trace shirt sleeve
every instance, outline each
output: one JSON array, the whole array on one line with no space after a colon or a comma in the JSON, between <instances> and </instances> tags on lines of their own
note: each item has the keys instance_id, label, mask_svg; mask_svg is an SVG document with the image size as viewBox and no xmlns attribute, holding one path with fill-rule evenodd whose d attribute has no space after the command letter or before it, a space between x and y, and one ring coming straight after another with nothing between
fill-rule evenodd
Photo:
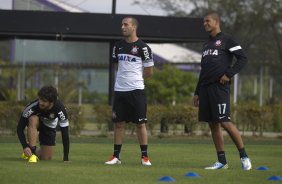
<instances>
[{"instance_id":1,"label":"shirt sleeve","mask_svg":"<svg viewBox=\"0 0 282 184\"><path fill-rule=\"evenodd\" d=\"M227 48L230 53L234 56L235 56L236 60L237 61L233 64L234 65L229 67L225 74L230 78L231 78L241 70L245 65L248 61L247 57L244 52L241 46L232 38L230 38L227 43Z\"/></svg>"},{"instance_id":2,"label":"shirt sleeve","mask_svg":"<svg viewBox=\"0 0 282 184\"><path fill-rule=\"evenodd\" d=\"M68 125L67 127L63 127L59 128L61 129L62 140L63 144L63 151L64 155L63 159L64 161L68 161L69 159L69 147L70 143L69 138L69 132Z\"/></svg>"},{"instance_id":3,"label":"shirt sleeve","mask_svg":"<svg viewBox=\"0 0 282 184\"><path fill-rule=\"evenodd\" d=\"M142 58L143 66L146 67L150 67L154 66L153 55L153 53L151 49L148 45L146 45L142 47L141 58Z\"/></svg>"},{"instance_id":4,"label":"shirt sleeve","mask_svg":"<svg viewBox=\"0 0 282 184\"><path fill-rule=\"evenodd\" d=\"M118 63L117 49L117 45L115 44L112 50L112 60L114 63Z\"/></svg>"},{"instance_id":5,"label":"shirt sleeve","mask_svg":"<svg viewBox=\"0 0 282 184\"><path fill-rule=\"evenodd\" d=\"M24 130L27 125L28 120L26 118L22 117L21 117L18 123L17 128L17 135L21 144L23 148L23 149L29 146L26 140L25 133L24 135Z\"/></svg>"},{"instance_id":6,"label":"shirt sleeve","mask_svg":"<svg viewBox=\"0 0 282 184\"><path fill-rule=\"evenodd\" d=\"M57 116L59 120L58 122L60 127L65 127L69 126L69 124L68 115L65 107L60 101L59 104Z\"/></svg>"},{"instance_id":7,"label":"shirt sleeve","mask_svg":"<svg viewBox=\"0 0 282 184\"><path fill-rule=\"evenodd\" d=\"M26 138L24 132L25 129L28 125L28 121L29 117L36 114L37 112L35 108L34 107L33 103L27 106L22 113L19 121L17 127L17 135L21 144L23 148L25 148L29 146L26 140Z\"/></svg>"},{"instance_id":8,"label":"shirt sleeve","mask_svg":"<svg viewBox=\"0 0 282 184\"><path fill-rule=\"evenodd\" d=\"M69 139L69 126L68 115L65 107L61 101L57 101L57 116L59 120L58 122L60 127L62 139L63 147L64 157L64 161L68 161L70 159L68 158L69 152L69 144L70 146Z\"/></svg>"}]
</instances>

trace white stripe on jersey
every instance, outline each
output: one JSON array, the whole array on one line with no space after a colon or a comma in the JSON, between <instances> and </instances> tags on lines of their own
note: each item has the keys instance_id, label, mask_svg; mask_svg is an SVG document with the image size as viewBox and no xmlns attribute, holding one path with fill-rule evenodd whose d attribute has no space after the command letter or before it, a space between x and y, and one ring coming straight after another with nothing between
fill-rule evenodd
<instances>
[{"instance_id":1,"label":"white stripe on jersey","mask_svg":"<svg viewBox=\"0 0 282 184\"><path fill-rule=\"evenodd\" d=\"M51 120L47 118L41 117L40 118L41 122L43 122L43 124L50 128L56 128L58 123L58 118L52 119Z\"/></svg>"},{"instance_id":2,"label":"white stripe on jersey","mask_svg":"<svg viewBox=\"0 0 282 184\"><path fill-rule=\"evenodd\" d=\"M59 122L60 127L65 127L69 126L69 122L66 118L66 120L60 121Z\"/></svg>"},{"instance_id":3,"label":"white stripe on jersey","mask_svg":"<svg viewBox=\"0 0 282 184\"><path fill-rule=\"evenodd\" d=\"M143 60L143 66L146 67L150 67L154 66L154 64L153 59L149 59L151 60L145 60L145 63Z\"/></svg>"},{"instance_id":4,"label":"white stripe on jersey","mask_svg":"<svg viewBox=\"0 0 282 184\"><path fill-rule=\"evenodd\" d=\"M22 114L23 117L25 118L29 118L29 117L33 112L34 111L30 110L40 102L36 101L32 103L25 108Z\"/></svg>"},{"instance_id":5,"label":"white stripe on jersey","mask_svg":"<svg viewBox=\"0 0 282 184\"><path fill-rule=\"evenodd\" d=\"M231 52L242 49L241 46L237 46L230 48L229 51Z\"/></svg>"}]
</instances>

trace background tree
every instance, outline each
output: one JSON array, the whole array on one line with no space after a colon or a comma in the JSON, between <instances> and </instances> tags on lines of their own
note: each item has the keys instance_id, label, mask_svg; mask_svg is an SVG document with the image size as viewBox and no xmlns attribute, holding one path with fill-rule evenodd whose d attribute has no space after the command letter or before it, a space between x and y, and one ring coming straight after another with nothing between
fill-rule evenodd
<instances>
[{"instance_id":1,"label":"background tree","mask_svg":"<svg viewBox=\"0 0 282 184\"><path fill-rule=\"evenodd\" d=\"M190 103L191 97L194 93L194 89L197 81L197 77L193 74L189 72L182 71L171 65L167 65L162 69L155 69L154 75L152 77L145 81L147 97L149 103L168 104L173 104L181 102Z\"/></svg>"},{"instance_id":2,"label":"background tree","mask_svg":"<svg viewBox=\"0 0 282 184\"><path fill-rule=\"evenodd\" d=\"M273 79L273 95L282 99L282 93L280 92L282 89L282 77L281 73L282 65L282 0L273 0L269 1L265 0L247 0L249 1L241 0L148 0L145 4L148 6L157 6L165 10L168 14L168 16L203 17L208 10L215 10L220 13L222 20L222 30L225 32L231 33L240 43L247 53L249 59L249 63L246 68L242 71L243 75L255 76L257 79L261 70L262 70L267 79ZM183 44L201 52L202 43L186 43ZM250 77L252 81L254 77Z\"/></svg>"}]
</instances>

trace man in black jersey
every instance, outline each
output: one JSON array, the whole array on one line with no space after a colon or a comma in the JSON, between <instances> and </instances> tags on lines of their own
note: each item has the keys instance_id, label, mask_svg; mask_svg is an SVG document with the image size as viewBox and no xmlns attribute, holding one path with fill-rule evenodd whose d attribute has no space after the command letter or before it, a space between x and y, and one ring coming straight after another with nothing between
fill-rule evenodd
<instances>
[{"instance_id":1,"label":"man in black jersey","mask_svg":"<svg viewBox=\"0 0 282 184\"><path fill-rule=\"evenodd\" d=\"M250 170L252 166L251 162L246 153L241 136L235 125L231 122L230 115L230 84L231 78L241 70L247 62L247 58L240 45L228 34L221 32L220 25L220 18L216 12L209 12L204 18L204 28L210 35L209 40L204 44L201 65L201 71L193 100L194 106L199 106L199 121L208 122L210 127L213 140L217 153L218 161L214 164L204 169L227 169L228 165L225 157L223 136L221 130L221 126L225 129L235 144L239 152L243 170ZM235 55L236 61L233 65L232 60Z\"/></svg>"},{"instance_id":2,"label":"man in black jersey","mask_svg":"<svg viewBox=\"0 0 282 184\"><path fill-rule=\"evenodd\" d=\"M51 160L53 153L53 146L55 145L56 129L57 125L59 124L61 131L64 153L63 161L68 163L69 159L68 157L69 153L69 133L68 129L69 125L68 116L65 108L61 101L56 98L58 98L57 89L51 86L44 86L39 90L37 99L27 105L21 115L17 128L17 134L21 144L23 148L22 158L27 159L31 163L36 163L38 160L38 158L42 160ZM36 146L38 137L39 137L40 149L37 149ZM27 126L27 141L24 131Z\"/></svg>"},{"instance_id":3,"label":"man in black jersey","mask_svg":"<svg viewBox=\"0 0 282 184\"><path fill-rule=\"evenodd\" d=\"M121 29L124 39L115 43L113 50L113 60L118 66L114 91L114 98L112 119L115 124L114 129L114 152L109 161L104 163L110 165L117 164L121 164L120 155L125 129L125 122L132 122L136 124L137 135L141 151L141 164L147 166L151 165L147 152L148 144L146 125L147 119L146 115L147 105L144 89L144 79L150 77L153 73L153 68L154 64L150 47L137 37L138 21L133 17L126 17L122 20Z\"/></svg>"}]
</instances>

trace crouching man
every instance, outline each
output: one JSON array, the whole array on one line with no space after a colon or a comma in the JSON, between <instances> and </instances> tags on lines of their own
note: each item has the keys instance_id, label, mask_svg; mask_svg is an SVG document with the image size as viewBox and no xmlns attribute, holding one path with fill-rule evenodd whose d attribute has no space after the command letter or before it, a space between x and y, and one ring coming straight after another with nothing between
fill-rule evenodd
<instances>
[{"instance_id":1,"label":"crouching man","mask_svg":"<svg viewBox=\"0 0 282 184\"><path fill-rule=\"evenodd\" d=\"M17 127L17 134L20 142L23 148L22 158L27 160L31 163L35 163L39 160L50 160L53 155L53 147L55 146L56 130L57 125L61 126L60 127L62 138L64 155L63 159L64 163L69 161L68 154L69 156L69 129L68 131L69 123L67 113L65 108L61 101L58 98L58 94L56 88L49 86L44 86L39 90L38 94L38 98L27 105L22 113L19 121ZM40 149L37 149L36 144L39 137ZM27 141L24 131L27 126Z\"/></svg>"}]
</instances>

